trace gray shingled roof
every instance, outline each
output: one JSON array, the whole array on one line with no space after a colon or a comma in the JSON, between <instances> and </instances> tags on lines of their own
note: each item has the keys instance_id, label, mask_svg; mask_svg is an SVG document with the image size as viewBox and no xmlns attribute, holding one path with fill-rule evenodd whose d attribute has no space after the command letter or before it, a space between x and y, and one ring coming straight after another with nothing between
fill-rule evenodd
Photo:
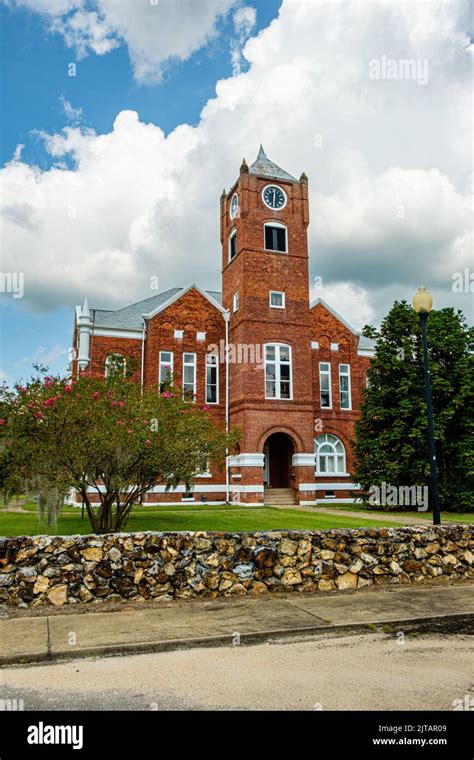
<instances>
[{"instance_id":1,"label":"gray shingled roof","mask_svg":"<svg viewBox=\"0 0 474 760\"><path fill-rule=\"evenodd\" d=\"M121 329L136 330L141 330L143 327L143 322L142 315L151 313L156 309L181 291L185 292L185 288L176 287L117 310L91 309L91 314L96 327ZM368 350L375 350L375 341L360 334L359 341L359 349ZM207 290L206 293L217 302L222 304L222 293L218 291L213 291ZM340 315L333 312L344 324L346 324ZM334 311L324 302L322 303L332 311Z\"/></svg>"},{"instance_id":2,"label":"gray shingled roof","mask_svg":"<svg viewBox=\"0 0 474 760\"><path fill-rule=\"evenodd\" d=\"M293 182L298 182L298 180L287 172L268 159L268 158L261 144L256 161L249 167L249 173L270 178Z\"/></svg>"},{"instance_id":3,"label":"gray shingled roof","mask_svg":"<svg viewBox=\"0 0 474 760\"><path fill-rule=\"evenodd\" d=\"M177 287L168 290L115 311L99 309L91 309L92 316L95 326L107 328L138 330L142 329L143 325L142 315L147 314L152 312L171 298L184 289ZM210 296L220 303L222 302L222 293L214 291L206 291Z\"/></svg>"},{"instance_id":4,"label":"gray shingled roof","mask_svg":"<svg viewBox=\"0 0 474 760\"><path fill-rule=\"evenodd\" d=\"M360 335L358 347L359 349L368 350L375 350L376 346L376 344L374 340L370 338Z\"/></svg>"}]
</instances>

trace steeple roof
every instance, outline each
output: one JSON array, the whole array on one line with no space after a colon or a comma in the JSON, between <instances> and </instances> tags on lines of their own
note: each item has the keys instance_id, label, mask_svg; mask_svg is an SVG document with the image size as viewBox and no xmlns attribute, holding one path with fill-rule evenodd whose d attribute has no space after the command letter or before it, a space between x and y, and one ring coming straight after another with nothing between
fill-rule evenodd
<instances>
[{"instance_id":1,"label":"steeple roof","mask_svg":"<svg viewBox=\"0 0 474 760\"><path fill-rule=\"evenodd\" d=\"M249 167L249 173L260 176L292 182L298 182L298 180L273 162L269 160L261 144L256 161Z\"/></svg>"}]
</instances>

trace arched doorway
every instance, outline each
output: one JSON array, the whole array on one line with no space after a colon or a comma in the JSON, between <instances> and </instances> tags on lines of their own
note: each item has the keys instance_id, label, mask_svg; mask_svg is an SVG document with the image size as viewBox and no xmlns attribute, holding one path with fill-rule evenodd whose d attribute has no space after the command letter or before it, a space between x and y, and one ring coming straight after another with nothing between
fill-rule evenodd
<instances>
[{"instance_id":1,"label":"arched doorway","mask_svg":"<svg viewBox=\"0 0 474 760\"><path fill-rule=\"evenodd\" d=\"M292 457L294 450L293 442L287 434L281 432L277 432L269 436L265 442L264 447L264 454L265 458L264 467L264 485L271 488L286 488L290 487L290 477L292 466Z\"/></svg>"}]
</instances>

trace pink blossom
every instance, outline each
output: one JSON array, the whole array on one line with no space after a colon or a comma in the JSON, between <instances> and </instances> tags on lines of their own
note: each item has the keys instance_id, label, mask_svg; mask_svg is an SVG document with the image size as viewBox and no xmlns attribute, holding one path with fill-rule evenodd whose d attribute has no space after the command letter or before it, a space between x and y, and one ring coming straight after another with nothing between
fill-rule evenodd
<instances>
[{"instance_id":1,"label":"pink blossom","mask_svg":"<svg viewBox=\"0 0 474 760\"><path fill-rule=\"evenodd\" d=\"M32 403L28 403L27 406L27 408L31 409L34 408L34 404Z\"/></svg>"},{"instance_id":2,"label":"pink blossom","mask_svg":"<svg viewBox=\"0 0 474 760\"><path fill-rule=\"evenodd\" d=\"M163 398L169 398L171 397L171 393L167 392L163 392L162 394Z\"/></svg>"},{"instance_id":3,"label":"pink blossom","mask_svg":"<svg viewBox=\"0 0 474 760\"><path fill-rule=\"evenodd\" d=\"M132 429L128 429L127 432L129 433L133 433L133 430Z\"/></svg>"},{"instance_id":4,"label":"pink blossom","mask_svg":"<svg viewBox=\"0 0 474 760\"><path fill-rule=\"evenodd\" d=\"M92 394L92 398L95 399L99 398L100 396L99 391L98 393L97 391Z\"/></svg>"},{"instance_id":5,"label":"pink blossom","mask_svg":"<svg viewBox=\"0 0 474 760\"><path fill-rule=\"evenodd\" d=\"M209 407L208 405L204 405L202 408L202 410L206 411L210 408Z\"/></svg>"},{"instance_id":6,"label":"pink blossom","mask_svg":"<svg viewBox=\"0 0 474 760\"><path fill-rule=\"evenodd\" d=\"M147 439L146 441L145 439L145 444L148 445L149 445L151 444L151 440Z\"/></svg>"},{"instance_id":7,"label":"pink blossom","mask_svg":"<svg viewBox=\"0 0 474 760\"><path fill-rule=\"evenodd\" d=\"M45 401L43 405L46 406L51 406L55 403L56 399L55 397L51 397Z\"/></svg>"},{"instance_id":8,"label":"pink blossom","mask_svg":"<svg viewBox=\"0 0 474 760\"><path fill-rule=\"evenodd\" d=\"M68 393L72 391L72 387L71 385L67 385L64 387L64 391Z\"/></svg>"},{"instance_id":9,"label":"pink blossom","mask_svg":"<svg viewBox=\"0 0 474 760\"><path fill-rule=\"evenodd\" d=\"M0 425L4 425L6 422L6 420L4 419L0 419Z\"/></svg>"},{"instance_id":10,"label":"pink blossom","mask_svg":"<svg viewBox=\"0 0 474 760\"><path fill-rule=\"evenodd\" d=\"M125 402L124 401L120 401L119 403L118 401L118 405L121 407L124 407L125 406Z\"/></svg>"},{"instance_id":11,"label":"pink blossom","mask_svg":"<svg viewBox=\"0 0 474 760\"><path fill-rule=\"evenodd\" d=\"M36 412L35 415L36 418L39 419L43 419L44 417L44 415L40 412Z\"/></svg>"}]
</instances>

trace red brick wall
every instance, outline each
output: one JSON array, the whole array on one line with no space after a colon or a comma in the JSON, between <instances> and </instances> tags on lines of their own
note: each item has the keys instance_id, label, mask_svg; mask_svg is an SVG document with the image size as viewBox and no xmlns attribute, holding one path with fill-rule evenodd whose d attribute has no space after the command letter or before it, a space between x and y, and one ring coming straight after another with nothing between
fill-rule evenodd
<instances>
[{"instance_id":1,"label":"red brick wall","mask_svg":"<svg viewBox=\"0 0 474 760\"><path fill-rule=\"evenodd\" d=\"M293 440L295 452L312 450L312 385L310 340L308 254L307 244L308 204L306 182L296 183L267 180L242 171L238 181L226 197L221 198L221 229L223 276L223 305L231 310L229 337L235 347L253 346L254 362L238 362L230 366L230 420L243 429L242 452L261 452L266 438L273 432L286 432ZM292 351L293 379L293 397L291 401L265 399L264 366L264 343L279 342L290 344ZM277 221L287 226L288 253L266 251L264 247L264 222ZM280 211L272 211L265 206L261 197L262 190L267 183L282 186L288 198L287 206ZM285 295L285 310L280 310L269 307L269 290L283 291ZM228 262L228 236L235 227L237 231L237 253L233 261ZM230 220L229 207L234 191L239 195L239 216L234 220ZM233 314L233 294L239 292L239 310Z\"/></svg>"},{"instance_id":2,"label":"red brick wall","mask_svg":"<svg viewBox=\"0 0 474 760\"><path fill-rule=\"evenodd\" d=\"M230 310L229 339L236 352L230 364L230 423L241 428L240 452L261 452L268 436L275 432L285 432L292 438L295 453L309 453L314 451L314 438L321 432L332 433L341 438L346 448L348 473L354 468L350 442L353 438L366 372L371 360L357 355L358 338L321 303L309 309L309 286L307 232L309 220L307 179L294 183L266 180L242 171L230 193L221 197L221 220L223 305ZM173 351L175 386L182 386L182 352L197 353L197 404L205 405L205 357L211 345L224 345L225 323L222 313L196 289L192 289L148 321L144 355L144 386L158 388L160 351ZM265 399L264 365L264 344L269 342L288 343L292 349L293 399L289 400ZM87 371L103 377L107 354L117 352L137 361L136 381L141 379L142 340L91 336L91 364ZM267 252L264 247L264 223L273 219L288 226L288 253ZM280 212L273 212L262 203L261 192L265 184L279 184L288 195L288 204ZM321 410L319 396L319 361L330 362L332 383L332 410ZM352 410L341 410L339 400L339 363L350 364ZM219 405L209 405L209 412L219 425L225 425L225 366L223 354L219 363ZM231 486L262 484L261 467L241 468L241 481L231 480ZM284 291L285 310L269 308L269 290ZM295 468L296 482L313 482L315 470L306 466ZM237 256L228 262L228 236L233 228L237 228ZM229 203L235 191L239 194L239 213L235 221L229 218ZM213 479L196 479L200 485L224 483L224 472L213 472ZM233 314L233 295L239 291L239 310ZM244 498L249 501L261 500L258 494L249 493ZM174 330L184 330L183 340L174 338ZM197 341L196 332L206 332L205 341ZM219 500L221 494L208 494L209 500ZM340 344L337 352L330 349L330 343ZM319 349L311 349L311 341L318 341ZM149 501L159 500L159 495L151 493ZM314 494L306 492L300 498L314 498ZM173 495L172 499L181 500L181 495ZM327 477L335 482L347 480ZM338 491L336 497L349 495Z\"/></svg>"},{"instance_id":3,"label":"red brick wall","mask_svg":"<svg viewBox=\"0 0 474 760\"><path fill-rule=\"evenodd\" d=\"M312 329L312 341L319 342L319 349L312 349L314 417L321 420L322 430L318 427L315 436L321 433L331 433L338 436L345 445L347 459L346 463L347 471L351 472L353 468L353 460L350 443L355 434L355 423L359 417L359 408L366 381L366 371L370 364L370 358L358 356L357 351L359 339L322 304L318 304L310 310ZM332 410L320 408L319 362L329 362L331 367ZM340 409L339 386L339 367L340 363L351 365L351 384L352 410ZM332 351L330 347L331 343L339 343L338 351Z\"/></svg>"}]
</instances>

